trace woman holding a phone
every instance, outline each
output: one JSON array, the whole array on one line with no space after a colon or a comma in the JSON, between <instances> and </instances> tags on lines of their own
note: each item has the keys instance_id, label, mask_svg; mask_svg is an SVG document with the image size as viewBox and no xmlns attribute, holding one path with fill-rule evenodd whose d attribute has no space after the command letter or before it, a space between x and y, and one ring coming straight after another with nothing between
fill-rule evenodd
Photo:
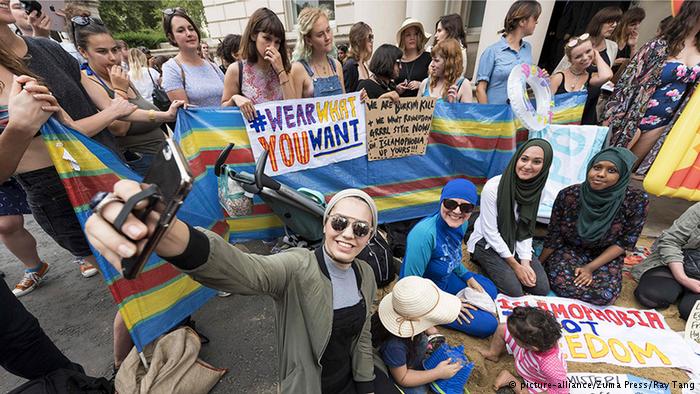
<instances>
[{"instance_id":1,"label":"woman holding a phone","mask_svg":"<svg viewBox=\"0 0 700 394\"><path fill-rule=\"evenodd\" d=\"M370 329L371 306L375 295L376 287L371 267L356 257L365 247L377 228L377 209L371 197L358 189L347 189L336 194L328 203L323 218L324 244L315 251L297 248L279 254L264 256L243 252L219 236L206 230L196 229L177 219L171 224L171 228L156 247L156 253L205 286L237 294L268 294L276 303L277 330L281 391L287 393L351 393L394 392L391 385L379 387L387 379L386 375L374 370ZM118 233L111 224L123 206L122 202L141 191L140 185L132 181L119 181L86 224L86 232L91 242L114 267L121 272L121 260L139 254L138 242L149 237L153 227L142 222L130 215Z\"/></svg>"}]
</instances>

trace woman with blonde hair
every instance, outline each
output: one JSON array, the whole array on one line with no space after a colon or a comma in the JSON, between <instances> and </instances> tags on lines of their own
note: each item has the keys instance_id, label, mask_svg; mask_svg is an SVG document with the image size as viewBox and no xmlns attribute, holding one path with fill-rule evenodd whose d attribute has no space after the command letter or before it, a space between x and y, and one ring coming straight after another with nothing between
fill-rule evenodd
<instances>
[{"instance_id":1,"label":"woman with blonde hair","mask_svg":"<svg viewBox=\"0 0 700 394\"><path fill-rule=\"evenodd\" d=\"M416 97L420 92L419 88L422 80L428 77L429 67L431 60L431 54L424 49L429 37L425 32L422 23L412 18L405 19L396 35L399 48L403 51L403 56L401 59L401 70L397 79L397 84L396 89L401 97Z\"/></svg>"},{"instance_id":2,"label":"woman with blonde hair","mask_svg":"<svg viewBox=\"0 0 700 394\"><path fill-rule=\"evenodd\" d=\"M152 104L153 100L152 95L156 82L160 78L160 74L154 69L148 67L148 60L145 54L140 50L132 47L129 51L128 64L129 62L129 79L139 92L143 98Z\"/></svg>"},{"instance_id":3,"label":"woman with blonde hair","mask_svg":"<svg viewBox=\"0 0 700 394\"><path fill-rule=\"evenodd\" d=\"M372 56L374 36L371 27L363 22L357 22L351 28L349 33L350 49L343 67L344 84L346 92L353 92L358 91L358 85L360 80L369 79L371 74L367 64Z\"/></svg>"},{"instance_id":4,"label":"woman with blonde hair","mask_svg":"<svg viewBox=\"0 0 700 394\"><path fill-rule=\"evenodd\" d=\"M450 102L457 102L468 103L472 102L472 93L471 84L468 79L462 77L463 72L461 47L459 43L456 39L449 38L438 42L433 48L431 53L432 59L429 70L431 75L423 81L419 89L423 96L441 98Z\"/></svg>"},{"instance_id":5,"label":"woman with blonde hair","mask_svg":"<svg viewBox=\"0 0 700 394\"><path fill-rule=\"evenodd\" d=\"M295 91L303 97L319 97L336 95L345 93L343 75L338 71L342 69L342 64L330 55L335 49L332 30L329 23L329 15L325 9L308 7L302 10L298 17L298 36L293 55L294 62L291 71L291 78Z\"/></svg>"}]
</instances>

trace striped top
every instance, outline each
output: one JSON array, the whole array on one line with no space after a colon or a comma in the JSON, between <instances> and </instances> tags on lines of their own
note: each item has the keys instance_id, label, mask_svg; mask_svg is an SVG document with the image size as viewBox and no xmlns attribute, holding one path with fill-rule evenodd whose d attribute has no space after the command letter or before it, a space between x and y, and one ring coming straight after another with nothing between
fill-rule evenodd
<instances>
[{"instance_id":1,"label":"striped top","mask_svg":"<svg viewBox=\"0 0 700 394\"><path fill-rule=\"evenodd\" d=\"M518 345L515 340L511 335L506 324L505 333L506 346L509 352L513 354L517 373L526 381L529 393L539 393L545 391L549 394L568 394L570 391L567 384L567 368L563 353L560 351L558 343L551 349L539 352L526 349Z\"/></svg>"},{"instance_id":2,"label":"striped top","mask_svg":"<svg viewBox=\"0 0 700 394\"><path fill-rule=\"evenodd\" d=\"M9 121L9 116L8 107L3 105L0 105L0 134L5 129Z\"/></svg>"}]
</instances>

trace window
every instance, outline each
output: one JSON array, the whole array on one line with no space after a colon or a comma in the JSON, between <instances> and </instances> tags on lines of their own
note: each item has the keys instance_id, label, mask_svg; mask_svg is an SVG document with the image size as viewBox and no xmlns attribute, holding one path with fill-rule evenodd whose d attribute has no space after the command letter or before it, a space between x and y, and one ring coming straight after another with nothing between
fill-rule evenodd
<instances>
[{"instance_id":1,"label":"window","mask_svg":"<svg viewBox=\"0 0 700 394\"><path fill-rule=\"evenodd\" d=\"M295 26L297 23L297 18L300 12L305 8L309 7L313 7L324 8L328 10L330 16L330 20L335 20L335 0L291 0L292 5L293 23Z\"/></svg>"},{"instance_id":2,"label":"window","mask_svg":"<svg viewBox=\"0 0 700 394\"><path fill-rule=\"evenodd\" d=\"M472 0L468 6L467 30L482 27L485 10L486 4L486 0Z\"/></svg>"}]
</instances>

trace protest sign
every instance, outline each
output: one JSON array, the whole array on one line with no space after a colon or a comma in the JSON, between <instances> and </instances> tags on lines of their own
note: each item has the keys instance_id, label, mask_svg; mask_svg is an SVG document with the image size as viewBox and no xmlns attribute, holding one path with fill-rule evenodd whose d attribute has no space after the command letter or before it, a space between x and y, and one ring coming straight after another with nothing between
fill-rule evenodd
<instances>
[{"instance_id":1,"label":"protest sign","mask_svg":"<svg viewBox=\"0 0 700 394\"><path fill-rule=\"evenodd\" d=\"M543 130L528 133L530 138L542 138L548 141L552 146L554 154L547 181L541 197L538 213L538 220L548 223L554 202L560 190L568 186L582 182L586 179L587 169L587 164L601 149L605 141L608 131L608 127L572 125L550 125Z\"/></svg>"},{"instance_id":2,"label":"protest sign","mask_svg":"<svg viewBox=\"0 0 700 394\"><path fill-rule=\"evenodd\" d=\"M695 354L681 335L670 329L661 314L654 310L641 310L612 306L602 307L589 304L579 300L565 298L532 296L518 297L510 297L500 294L496 300L499 319L504 322L516 306L533 306L551 311L562 326L562 335L559 345L568 361L592 363L603 362L632 368L653 367L672 367L700 373L700 355Z\"/></svg>"},{"instance_id":3,"label":"protest sign","mask_svg":"<svg viewBox=\"0 0 700 394\"><path fill-rule=\"evenodd\" d=\"M693 341L700 344L700 301L696 301L693 308L690 313L685 327L685 339Z\"/></svg>"},{"instance_id":4,"label":"protest sign","mask_svg":"<svg viewBox=\"0 0 700 394\"><path fill-rule=\"evenodd\" d=\"M586 373L568 373L568 384L571 394L671 394L671 387L677 388L686 383L676 382L662 382L645 379L637 376L626 374Z\"/></svg>"},{"instance_id":5,"label":"protest sign","mask_svg":"<svg viewBox=\"0 0 700 394\"><path fill-rule=\"evenodd\" d=\"M271 102L255 105L255 118L245 124L254 157L256 161L264 151L269 151L266 174L272 176L323 166L360 157L366 155L365 114L364 106L360 102L360 93L325 97Z\"/></svg>"},{"instance_id":6,"label":"protest sign","mask_svg":"<svg viewBox=\"0 0 700 394\"><path fill-rule=\"evenodd\" d=\"M432 122L436 99L428 97L420 98L402 98L398 104L388 100L371 100L366 111L367 131L367 153L369 161L397 158L415 155L424 155L427 147Z\"/></svg>"}]
</instances>

